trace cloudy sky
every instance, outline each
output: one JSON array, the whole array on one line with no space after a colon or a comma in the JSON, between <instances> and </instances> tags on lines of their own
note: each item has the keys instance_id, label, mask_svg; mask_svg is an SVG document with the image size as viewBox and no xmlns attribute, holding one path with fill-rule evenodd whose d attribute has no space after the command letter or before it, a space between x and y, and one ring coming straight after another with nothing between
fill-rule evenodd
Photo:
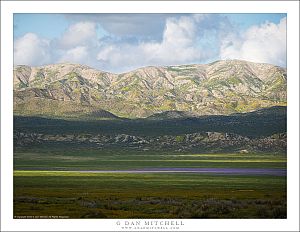
<instances>
[{"instance_id":1,"label":"cloudy sky","mask_svg":"<svg viewBox=\"0 0 300 232\"><path fill-rule=\"evenodd\" d=\"M98 69L118 73L132 70L139 67L153 65L170 65L200 63L207 63L222 59L241 59L256 62L269 63L285 67L286 63L286 14L14 14L14 64L24 64L34 66L64 62L85 64Z\"/></svg>"}]
</instances>

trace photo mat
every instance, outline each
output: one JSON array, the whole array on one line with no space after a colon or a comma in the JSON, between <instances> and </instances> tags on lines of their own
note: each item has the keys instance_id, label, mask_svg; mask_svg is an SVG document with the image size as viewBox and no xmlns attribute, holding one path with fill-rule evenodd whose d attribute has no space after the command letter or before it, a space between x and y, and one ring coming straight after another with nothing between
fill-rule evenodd
<instances>
[{"instance_id":1,"label":"photo mat","mask_svg":"<svg viewBox=\"0 0 300 232\"><path fill-rule=\"evenodd\" d=\"M167 136L164 135L166 140L163 140L163 142L167 143L167 145L170 145L168 142L172 141L172 147L173 145L176 144L176 146L179 144L182 146L182 144L184 149L185 150L186 149L185 145L187 146L190 145L189 143L188 145L184 144L184 142L186 142L187 138L183 136L183 138L182 138L182 134L180 134L180 130L187 130L189 132L188 125L185 128L176 128L178 131L172 131L172 128L174 130L175 127L173 123L175 123L176 126L178 123L179 120L181 122L183 117L186 120L187 119L191 121L192 118L194 120L195 118L197 118L196 122L198 120L200 120L199 122L206 122L203 120L202 115L196 115L196 117L192 114L192 115L186 115L182 113L184 110L181 110L182 108L178 107L180 109L174 112L176 110L168 109L168 110L154 112L153 117L158 117L158 119L153 118L151 119L151 116L150 115L145 117L150 117L151 120L152 120L151 123L149 123L149 126L151 128L151 130L149 129L149 131L152 131L148 133L154 133L155 134L157 131L154 130L158 130L159 131L161 129L163 130L163 128L161 127L161 124L163 125L165 125L165 121L171 121L167 123L171 123L169 125L167 125ZM148 174L154 174L153 171L161 172L162 171L166 172L166 177L162 182L159 182L160 180L154 180L154 182L157 181L158 184L158 181L160 186L163 186L165 182L168 182L170 180L170 175L172 173L171 177L174 174L174 172L177 172L180 173L181 176L183 174L183 172L186 172L186 170L188 170L189 174L194 174L190 176L195 176L196 175L195 172L198 172L200 168L201 165L197 167L193 167L194 169L189 169L190 167L187 167L187 169L183 168L183 166L185 166L185 164L180 164L179 167L175 167L174 169L173 167L163 167L163 170L159 169L157 170L156 167L151 167L149 169L138 169L138 168L136 168L134 169L134 172L140 172L140 171L144 172L146 170L146 172L148 172ZM220 159L222 157L222 153L217 153L213 151L214 147L209 147L212 148L213 153L210 153L210 151L206 153L206 150L205 153L202 151L201 152L196 152L201 154L186 154L188 156L184 158L186 158L189 157L189 155L198 155L197 157L201 157L202 156L202 158L205 157L206 155L212 155L213 154L215 155L215 157L213 161L214 163L217 163L221 161L224 162L224 160ZM16 177L20 178L20 181L24 177L24 180L26 179L25 177L27 175L28 178L27 178L28 181L29 179L34 179L32 177L37 177L36 175L38 172L36 172L36 174L31 173L32 170L16 170L14 173ZM55 176L58 175L57 173L59 173L59 176L60 174L65 174L68 175L68 173L69 171L75 171L75 170L66 170L65 173L63 173L64 171L62 169L59 170L59 168L57 169L57 172L49 173L46 174L46 171L49 171L49 170L43 170L45 171L43 174L42 170L35 170L35 171L40 171L41 176L49 175L47 178L41 177L42 180L44 178L44 181L45 179L49 178L49 180L52 178L53 181ZM73 173L70 176L76 177L77 175L80 175L81 177L86 176L93 176L93 175L97 176L101 176L103 173L100 172L104 170L91 170L92 173L89 172L88 174L87 173L82 174L82 171L88 171L88 170L79 170L80 174L77 173L78 169ZM109 117L115 117L115 114L109 112L108 113L105 110L102 109L97 111L95 115L93 114L92 117L95 117L92 119L92 122L94 120L95 121L95 118L100 121L99 117L101 118L102 117L104 118L109 116ZM61 139L59 136L57 138L54 138L57 134L53 136L53 134L52 135L48 135L46 137L48 136L48 138L45 139L43 136L44 134L40 133L43 138L35 138L33 140L36 139L37 140L41 139L39 142L42 148L43 149L45 148L47 150L47 145L45 146L45 144L42 144L50 138L50 140L54 141L54 143ZM20 120L20 118L22 119L21 121L17 121L17 124L20 123L18 126L20 126L23 130L26 130L28 127L31 127L27 125L23 126L29 122L29 125L31 123L36 125L36 122L30 122L30 120L26 121L28 119L22 118L23 116L19 115L23 113L20 113L21 111L19 111L17 114L19 114L18 116L15 117L21 117L15 120ZM189 65L183 63L184 64L184 67L180 67L180 64L175 64L175 65L164 65L164 66L169 66L169 69L173 69L173 70L168 70L170 73L177 71L175 69L177 68L181 69L180 71L182 71L182 69L185 69L184 72L186 72L187 69L191 67L187 67ZM131 144L130 144L130 141L132 139L134 140L135 139L133 134L133 137L130 137L131 135L129 135L129 137L126 138L126 135L128 134L124 133L122 135L124 135L123 137L121 136L120 140L121 140L122 143L125 140L126 145L124 150L126 152L126 150ZM55 151L53 156L51 154L49 157L42 157L42 159L48 159L47 163L49 161L49 158L50 156L52 157L50 159L61 159L62 160L65 159L65 161L62 162L68 163L70 160L68 162L65 157L59 157L59 150L60 148L58 148L58 150ZM236 155L238 156L235 156L234 159L239 158L239 156L242 157L246 159L247 158L247 155L250 155L248 150L246 149L235 150L239 152ZM52 127L51 130L52 133L53 131L56 132L59 131L60 128L57 128L55 129L55 126L54 127L51 121L47 121L47 118L46 119L43 116L42 121L39 122L42 125L43 124L44 125L45 123ZM216 136L215 140L219 142L222 141L222 137L219 136L222 136L222 132L217 132L221 134L214 134L214 132L210 134L210 133L201 135L199 132L200 136L207 136L207 138L209 138L209 136L212 136L212 137ZM271 171L272 173L257 173L255 174L257 178L257 175L260 176L269 176L270 177L270 180L273 180L273 178L271 178L271 175L279 176L283 173L284 176L284 171L280 174L272 172L275 171L275 170L271 169L269 171ZM83 141L88 141L88 143L91 141L88 141L90 138L92 140L94 139L92 137L88 137L88 140L87 137L85 137L85 135L81 139L80 136L74 140L77 141L75 143L79 141L79 143L81 143L81 145L85 146L83 142L79 140L82 139ZM73 129L70 129L70 131L74 130L75 126L70 123L70 121L74 120L75 125L78 121L74 120L73 116L64 121L68 121L68 123L67 124L70 123L68 126ZM75 200L82 201L82 205L84 205L92 202L93 205L93 202L92 201L89 201L90 199L86 198L86 199L83 199L84 197L81 196L78 199ZM155 202L151 202L151 200L157 200L157 199L154 198L153 199L147 198L143 200L142 198L141 201L144 202L144 203L148 201L148 203L151 202L150 204L154 204L155 206L158 202L158 206L160 203L159 202L161 199L158 199L158 201L156 203ZM131 125L133 127L136 126L134 125L136 122L130 121L130 122L125 122L125 123L128 123L125 127L125 129L123 128L120 131L126 131ZM87 124L83 126L87 126L88 129L84 131L89 131L89 132L93 130L92 128L96 126L92 124L91 125L88 125L89 122L91 119L87 119L86 117L85 120L87 120ZM40 158L37 156L36 157L31 157L30 155L29 157L25 157L26 156L25 153L28 152L29 149L21 155L25 155L23 158L25 159L23 161L27 158L27 160L33 160L36 159L36 160ZM278 163L284 163L283 159L281 159L281 157L279 157L279 160L269 162L269 160L263 160L264 163L276 163L277 161ZM60 118L61 116L58 117L58 118L53 117L53 115L50 115L50 119L53 119L58 121L55 121L55 123L53 124L58 123L59 127L61 126L59 123L62 123L59 120L63 118ZM87 208L90 207L92 209L95 207L97 208L98 207L99 202L96 201L94 196L94 199L93 199L93 196L92 197L93 200L95 200L94 205L87 206ZM276 139L281 142L284 141L284 137L280 137L281 135L279 136L279 138L276 138L277 135L272 137L273 141L276 141ZM140 129L140 125L145 126L144 130L148 130L147 125L145 125L145 122L137 122L141 124L135 124L138 125ZM110 171L125 171L128 174L128 169L110 170L108 169L104 171L107 172L107 171L110 172ZM98 218L99 217L105 217L105 215L92 215L92 217L90 215L87 215L86 217L90 217L93 218L93 217ZM60 199L55 199L57 201L51 202L50 204L54 203L57 207L61 202L59 202ZM276 115L276 118L278 116L279 122L282 119L280 118L282 116L281 113L275 112ZM174 181L176 184L173 185L178 185L178 184L181 180L182 182L189 182L185 179L181 179L178 181ZM126 118L124 114L123 115L117 115L117 117L122 118L122 124L125 121L124 118ZM69 160L70 158L74 160L71 162L75 163L76 157L70 156L70 154L66 155L71 157L68 157ZM261 161L254 161L254 157L251 157L252 160L250 161L250 163L255 163L256 162L261 164ZM207 163L211 162L211 160L202 161L205 160L206 158L201 160L201 161L195 161L200 163L201 162L204 163L204 162L207 162ZM47 200L46 200L46 203L42 203L42 201L38 203L33 203L33 205L37 205L41 203L46 205L49 204L49 202L47 203ZM273 130L279 129L278 127L276 128L277 125L275 126L273 125L268 128L272 128ZM63 135L66 142L68 142L68 134ZM88 150L84 147L82 150L78 149L78 151L80 153ZM122 161L122 160L118 159L118 162L126 162L131 160L126 157L126 161ZM222 118L222 115L220 115L220 118L216 117L216 119L222 121L224 118ZM224 174L224 171L230 171L231 173L232 169L223 170L222 176ZM18 140L23 141L27 139L22 138L22 137L18 138ZM259 167L258 170L257 169L253 169L252 172L262 171L261 170L259 170ZM157 127L160 127L158 129L156 129L156 127L152 125L151 123L154 123L154 125L159 125ZM214 172L215 170L210 169L210 170L204 170L202 169L200 171L213 171ZM30 107L25 107L23 109L27 109L23 111L29 110L30 111ZM251 136L254 136L254 139L256 135L251 134L253 131L249 131L249 134L251 134ZM104 149L99 149L100 146L95 149L98 150L96 152L100 150L103 151ZM216 143L215 145L215 148L217 150L216 147L219 147L219 144ZM157 160L158 161L152 160L152 162L160 162L161 163L161 160ZM280 170L277 165L275 169L276 171ZM45 218L52 218L50 217L51 215L46 215ZM254 109L249 110L249 112L255 112L256 113ZM187 162L194 162L196 159L193 158L192 161L187 161ZM225 162L234 163L234 161L231 160L230 162L229 161L225 161ZM90 144L86 144L88 148L91 148ZM136 159L137 157L133 156L134 159L134 162L137 161ZM41 115L39 115L37 116L37 120L41 120L38 117L40 117ZM105 129L105 123L108 123L108 122L105 122L104 124L103 122L100 122L100 124L103 123ZM169 160L163 161L163 162L169 163L170 161ZM111 202L116 201L120 199L110 200ZM117 205L122 205L122 203L119 202L117 202ZM200 207L197 207L195 209L193 209L193 211L197 211L195 209L199 209ZM107 181L111 184L113 182L112 180ZM110 190L114 188L111 186L108 187ZM207 63L207 64L203 63L203 65L206 65L214 62ZM49 117L49 112L46 113L47 117ZM265 121L263 121L261 122L262 124L265 125ZM170 199L167 198L163 200L169 201ZM40 107L43 107L44 104L39 104L40 105ZM263 129L261 131L258 132L255 130L255 134L256 132L259 133L264 130ZM196 138L196 140L201 140L202 138ZM99 173L94 173L94 171L100 171ZM52 215L53 218L57 218L57 216ZM205 145L201 144L202 148L205 147ZM33 210L40 210L33 207ZM266 213L266 212L261 213L262 216L264 213L268 214L269 212ZM196 130L200 128L193 128L193 130ZM181 149L182 147L175 147L178 148L178 150ZM147 153L147 150L143 150L143 152ZM100 189L102 187L102 183L100 187L96 187ZM201 214L203 218L205 218L205 215ZM64 218L64 216L62 215L59 216L59 217ZM212 211L215 211L216 212L218 210L212 209ZM43 128L39 128L40 131L44 129ZM233 132L236 132L236 130L235 129L233 129ZM159 146L161 141L158 142L158 146ZM257 112L258 114L261 114L262 112ZM268 113L274 113L274 112L267 112L267 115ZM116 161L112 161L110 160L109 162L116 162ZM240 162L240 160L237 160L235 162ZM249 161L245 161L248 165ZM264 204L263 202L260 202L259 204ZM49 87L53 89L54 89L53 86ZM256 115L251 115L256 118ZM209 126L212 126L212 125L208 125L208 128L210 129ZM228 133L230 137L231 136L231 133ZM172 137L172 135L176 135L176 136L173 136L174 138L171 138ZM206 177L209 177L209 175L206 174ZM215 180L215 176L214 176L215 173L213 175L214 176L213 179ZM47 76L47 74L44 74L42 73L43 75ZM63 124L62 127L67 126ZM147 147L142 149L149 149ZM116 148L118 154L118 150L119 148ZM137 173L130 173L130 174L137 174ZM70 187L70 190L72 190L72 186ZM118 119L114 118L114 120L118 120ZM195 133L189 133L189 134L195 134ZM168 136L171 134L171 136L168 138ZM55 147L57 147L57 144L55 144ZM43 150L41 150L42 153L44 153ZM95 152L95 151L91 151L91 153ZM219 158L215 158L218 157L218 155L220 155ZM267 157L272 159L273 157ZM101 160L105 162L107 162L105 160ZM170 171L168 168L172 168ZM230 176L232 173L226 176ZM162 177L162 175L156 175ZM165 185L165 186L171 186L171 185ZM214 205L218 205L213 202ZM159 217L155 216L155 218L159 218ZM183 218L189 218L189 216ZM107 208L111 206L104 206L107 207ZM186 73L183 75L188 75ZM114 121L113 124L117 122ZM108 126L107 127L111 127L111 125ZM278 146L276 145L276 142L275 142L275 146ZM154 145L156 149L156 144ZM154 150L150 149L152 152ZM180 161L175 161L175 162L180 162ZM124 173L121 173L122 175L124 175ZM249 175L252 175L253 173L251 173ZM87 191L87 196L89 191ZM196 194L198 198L198 193ZM86 203L85 200L88 199ZM198 119L199 116L200 116L200 119ZM109 121L112 121L111 118ZM235 117L234 120L237 120ZM171 131L168 131L171 128ZM25 138L26 138L27 135L25 135ZM257 139L260 136L256 137ZM146 160L147 161L147 164L149 160ZM136 179L133 182L136 182ZM196 203L199 199L196 200ZM42 109L42 111L46 109ZM103 117L103 113L105 117ZM238 115L234 115L234 116L238 116ZM284 115L283 115L283 119L284 119ZM169 120L171 116L171 120ZM155 122L152 121L157 120ZM97 121L97 125L99 125ZM179 134L177 134L179 130ZM150 135L150 137L154 135ZM226 141L228 140L228 136ZM97 140L101 142L101 140ZM181 141L181 140L185 140L185 141ZM177 152L181 152L181 151L177 151ZM225 158L229 158L229 156ZM170 162L174 162L174 160ZM14 163L18 163L14 161ZM144 173L140 173L140 174L144 174ZM245 194L245 195L249 195L249 194ZM57 197L57 198L61 198L61 197ZM22 198L21 198L21 202L22 202ZM25 199L25 201L29 199ZM43 199L39 199L39 200L43 200ZM71 199L71 201L75 199ZM70 76L73 75L72 73ZM77 109L73 110L76 111ZM120 128L116 129L119 130ZM138 157L139 159L141 156ZM186 186L182 187L185 188ZM100 200L101 202L103 199ZM80 205L81 203L77 204ZM191 70L188 70L188 71L191 71ZM177 74L178 76L181 76ZM38 96L38 97L41 97L41 96ZM56 106L59 109L59 106L58 107ZM77 108L74 106L74 108ZM162 115L159 115L159 114L162 114ZM168 114L171 114L171 115L168 115ZM204 114L204 115L207 115L207 114ZM144 118L145 116L141 118ZM25 120L22 122L22 120ZM213 129L216 129L213 127ZM163 133L166 133L165 131ZM210 131L207 131L205 133ZM40 136L40 135L37 135L37 136ZM262 139L262 141L265 141ZM65 149L62 147L62 149ZM122 155L119 153L119 155ZM146 156L149 156L148 154ZM165 156L165 154L162 155ZM182 154L179 154L179 155L182 155ZM20 159L20 157L17 158ZM259 158L262 158L262 157L259 157ZM276 157L276 160L278 157ZM87 165L90 166L90 164ZM207 167L207 166L204 166L204 167ZM247 166L247 169L249 166ZM64 169L65 167L62 167ZM113 174L116 174L116 173L113 173ZM79 178L76 178L76 179L79 179ZM98 196L98 193L97 193L97 196ZM108 198L105 198L105 199L108 199ZM204 202L204 203L207 203L207 202ZM218 208L219 206L216 206ZM182 209L179 210L182 211ZM223 210L226 211L226 209ZM93 211L93 210L90 210L90 211ZM122 218L122 217L119 217L119 218ZM121 145L122 146L125 144ZM51 147L52 145L49 146ZM221 203L223 204L224 202ZM36 86L34 88L36 88ZM26 112L28 114L28 112ZM229 118L230 119L231 116ZM45 121L43 121L45 119ZM23 125L21 125L23 123ZM232 130L232 128L230 128ZM136 131L134 131L136 133ZM33 138L31 138L29 140ZM197 143L199 145L198 142ZM131 150L129 150L131 152ZM51 151L49 153L51 153ZM151 155L150 152L149 153ZM233 155L233 153L231 155ZM212 156L210 158L212 158ZM25 174L25 176L23 176ZM119 184L117 184L119 186ZM241 192L243 192L243 190ZM18 200L20 200L20 198Z\"/></svg>"}]
</instances>

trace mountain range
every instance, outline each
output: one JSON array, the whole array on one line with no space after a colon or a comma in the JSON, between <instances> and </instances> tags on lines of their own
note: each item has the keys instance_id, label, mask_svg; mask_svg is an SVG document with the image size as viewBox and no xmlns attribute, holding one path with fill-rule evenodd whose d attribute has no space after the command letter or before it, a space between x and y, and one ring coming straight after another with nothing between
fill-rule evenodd
<instances>
[{"instance_id":1,"label":"mountain range","mask_svg":"<svg viewBox=\"0 0 300 232\"><path fill-rule=\"evenodd\" d=\"M286 69L269 64L255 63L239 60L223 60L207 64L149 67L140 68L126 73L116 74L97 70L84 65L74 64L57 64L35 67L20 65L14 67L14 115L33 116L43 116L64 118L85 117L114 119L119 117L132 118L172 118L207 115L225 115L248 112L273 106L286 106L287 100L287 80Z\"/></svg>"}]
</instances>

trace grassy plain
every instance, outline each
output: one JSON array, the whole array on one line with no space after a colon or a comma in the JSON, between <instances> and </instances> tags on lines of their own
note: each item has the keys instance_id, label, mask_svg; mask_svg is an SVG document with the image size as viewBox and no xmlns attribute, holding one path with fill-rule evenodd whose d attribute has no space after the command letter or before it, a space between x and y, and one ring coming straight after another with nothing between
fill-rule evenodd
<instances>
[{"instance_id":1,"label":"grassy plain","mask_svg":"<svg viewBox=\"0 0 300 232\"><path fill-rule=\"evenodd\" d=\"M78 170L125 170L164 167L175 167L194 168L206 167L278 168L286 168L286 154L237 154L233 153L215 154L188 153L168 151L159 152L136 150L132 148L91 148L76 146L69 147L64 145L57 144L57 146L36 145L29 148L15 148L14 157L14 217L29 216L63 216L67 218L286 218L286 176L258 175L220 175L193 173L83 173Z\"/></svg>"},{"instance_id":2,"label":"grassy plain","mask_svg":"<svg viewBox=\"0 0 300 232\"><path fill-rule=\"evenodd\" d=\"M118 147L102 148L60 144L58 143L51 146L39 145L31 146L27 148L19 148L15 150L14 157L14 169L17 170L103 170L127 170L139 168L158 168L162 167L169 168L175 167L190 168L230 167L239 168L286 168L286 154L258 153L251 153L245 154L235 153L207 154L185 152L163 151L146 151L128 147Z\"/></svg>"}]
</instances>

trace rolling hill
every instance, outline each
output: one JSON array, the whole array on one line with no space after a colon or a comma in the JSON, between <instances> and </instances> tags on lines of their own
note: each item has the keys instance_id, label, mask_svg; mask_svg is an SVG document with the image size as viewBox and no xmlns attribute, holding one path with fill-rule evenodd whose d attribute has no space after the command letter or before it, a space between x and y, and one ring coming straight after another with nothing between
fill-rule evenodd
<instances>
[{"instance_id":1,"label":"rolling hill","mask_svg":"<svg viewBox=\"0 0 300 232\"><path fill-rule=\"evenodd\" d=\"M226 116L222 115L206 116L192 116L183 112L175 115L181 117L173 117L175 112L160 113L163 115L156 114L152 117L145 119L117 119L113 118L110 120L68 120L18 116L14 116L14 143L16 147L23 146L33 146L37 144L43 144L49 146L56 146L60 144L75 146L101 147L101 149L113 149L117 147L140 149L163 150L190 150L210 152L217 151L236 151L245 150L255 152L286 152L286 107L272 107L248 113L242 113Z\"/></svg>"},{"instance_id":2,"label":"rolling hill","mask_svg":"<svg viewBox=\"0 0 300 232\"><path fill-rule=\"evenodd\" d=\"M117 117L142 118L168 111L174 115L175 111L178 117L182 111L194 115L228 115L234 113L248 112L262 108L274 106L285 106L287 97L286 88L287 82L286 69L268 64L253 63L239 60L226 60L207 64L203 64L157 67L147 67L120 74L115 74L96 70L83 65L73 64L57 64L38 67L18 66L14 67L14 114L26 116L43 116L63 118L102 117L102 112L107 111ZM115 117L106 113L105 117Z\"/></svg>"}]
</instances>

